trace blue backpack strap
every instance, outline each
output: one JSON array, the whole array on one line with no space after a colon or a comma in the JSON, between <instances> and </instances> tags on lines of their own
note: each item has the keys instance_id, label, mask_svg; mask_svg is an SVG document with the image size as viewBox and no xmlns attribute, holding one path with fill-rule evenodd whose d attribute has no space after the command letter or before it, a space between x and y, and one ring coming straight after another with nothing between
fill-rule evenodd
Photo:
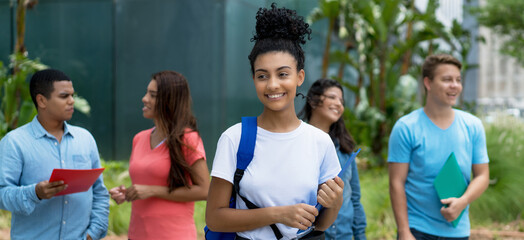
<instances>
[{"instance_id":1,"label":"blue backpack strap","mask_svg":"<svg viewBox=\"0 0 524 240\"><path fill-rule=\"evenodd\" d=\"M237 169L245 170L250 163L253 157L256 142L257 130L257 117L242 117L242 127L241 138L237 154Z\"/></svg>"},{"instance_id":2,"label":"blue backpack strap","mask_svg":"<svg viewBox=\"0 0 524 240\"><path fill-rule=\"evenodd\" d=\"M260 208L240 194L240 188L239 184L244 174L245 170L252 160L254 155L254 151L256 143L257 129L257 117L242 117L242 128L241 137L237 154L237 168L235 172L234 179L234 190L233 194L237 193L249 209L255 209ZM270 226L275 235L276 239L281 239L283 236L275 224L271 224Z\"/></svg>"}]
</instances>

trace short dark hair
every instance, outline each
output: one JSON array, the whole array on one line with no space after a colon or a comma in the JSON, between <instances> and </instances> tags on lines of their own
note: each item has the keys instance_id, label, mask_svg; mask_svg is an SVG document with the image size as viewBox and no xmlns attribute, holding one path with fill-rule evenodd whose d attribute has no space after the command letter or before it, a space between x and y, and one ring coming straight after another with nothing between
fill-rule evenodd
<instances>
[{"instance_id":1,"label":"short dark hair","mask_svg":"<svg viewBox=\"0 0 524 240\"><path fill-rule=\"evenodd\" d=\"M38 107L36 97L39 93L48 99L49 99L51 94L54 90L54 85L53 87L54 82L59 81L71 81L69 77L64 73L58 70L54 69L47 69L41 70L36 72L32 77L30 81L30 94L33 102L38 110Z\"/></svg>"},{"instance_id":2,"label":"short dark hair","mask_svg":"<svg viewBox=\"0 0 524 240\"><path fill-rule=\"evenodd\" d=\"M427 57L426 58L424 64L423 62L422 71L422 75L423 79L426 77L433 81L435 70L439 65L444 64L450 64L454 65L460 70L462 66L461 62L457 59L451 55L447 54L437 54L435 55L431 55Z\"/></svg>"},{"instance_id":3,"label":"short dark hair","mask_svg":"<svg viewBox=\"0 0 524 240\"><path fill-rule=\"evenodd\" d=\"M275 3L273 3L270 9L260 8L256 16L256 33L251 40L256 42L248 58L250 62L252 75L254 72L254 62L259 55L269 52L275 51L288 53L294 57L297 62L297 72L304 68L305 56L301 44L305 44L306 38L309 39L312 31L309 27L309 24L304 21L303 17L297 15L296 11L284 8L277 8Z\"/></svg>"}]
</instances>

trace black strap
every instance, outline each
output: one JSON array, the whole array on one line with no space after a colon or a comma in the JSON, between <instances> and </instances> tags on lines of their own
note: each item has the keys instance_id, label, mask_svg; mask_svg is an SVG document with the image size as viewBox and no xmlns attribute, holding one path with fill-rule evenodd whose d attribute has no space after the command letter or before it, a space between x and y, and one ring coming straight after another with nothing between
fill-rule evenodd
<instances>
[{"instance_id":1,"label":"black strap","mask_svg":"<svg viewBox=\"0 0 524 240\"><path fill-rule=\"evenodd\" d=\"M244 174L244 170L240 169L237 168L235 172L234 181L234 190L246 204L246 206L250 209L255 209L260 208L246 198L241 195L240 194L240 188L239 183L242 178ZM271 224L270 226L274 234L277 239L282 239L283 237L282 233L280 232L278 228L275 224Z\"/></svg>"}]
</instances>

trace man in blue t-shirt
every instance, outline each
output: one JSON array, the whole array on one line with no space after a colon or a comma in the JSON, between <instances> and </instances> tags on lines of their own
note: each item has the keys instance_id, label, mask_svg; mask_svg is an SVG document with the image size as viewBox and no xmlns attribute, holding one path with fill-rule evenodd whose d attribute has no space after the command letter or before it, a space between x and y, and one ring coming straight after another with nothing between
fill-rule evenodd
<instances>
[{"instance_id":1,"label":"man in blue t-shirt","mask_svg":"<svg viewBox=\"0 0 524 240\"><path fill-rule=\"evenodd\" d=\"M489 175L488 158L484 128L480 120L471 114L453 108L462 90L460 70L462 64L455 58L446 54L428 56L423 65L423 80L426 91L426 103L424 107L416 110L398 120L393 128L389 142L389 152L388 161L389 165L390 195L398 231L398 239L468 239L470 232L468 205L480 196L489 185ZM461 171L468 185L466 191L461 197L444 199L440 200L433 185L435 178L452 152L455 156ZM465 210L456 227L452 226L451 221L457 219L463 210Z\"/></svg>"}]
</instances>

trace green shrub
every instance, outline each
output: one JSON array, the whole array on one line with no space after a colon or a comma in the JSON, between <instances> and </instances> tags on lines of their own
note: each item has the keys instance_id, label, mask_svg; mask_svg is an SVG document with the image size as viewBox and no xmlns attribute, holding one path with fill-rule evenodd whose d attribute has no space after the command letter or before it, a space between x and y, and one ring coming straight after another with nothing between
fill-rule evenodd
<instances>
[{"instance_id":1,"label":"green shrub","mask_svg":"<svg viewBox=\"0 0 524 240\"><path fill-rule=\"evenodd\" d=\"M524 210L524 193L522 187L524 168L524 155L523 151L524 137L524 123L519 119L509 118L499 118L494 123L485 125L488 153L490 160L490 185L484 194L471 205L471 217L476 223L483 224L489 224L492 222L507 222L517 220L522 214Z\"/></svg>"},{"instance_id":2,"label":"green shrub","mask_svg":"<svg viewBox=\"0 0 524 240\"><path fill-rule=\"evenodd\" d=\"M108 234L119 235L123 234L127 234L130 219L131 209L131 203L125 203L118 205L114 200L110 200L109 225L108 230ZM120 161L102 161L102 165L106 168L104 172L104 183L108 190L114 187L122 185L128 186L131 185L131 181L129 177L128 168L128 163Z\"/></svg>"},{"instance_id":3,"label":"green shrub","mask_svg":"<svg viewBox=\"0 0 524 240\"><path fill-rule=\"evenodd\" d=\"M369 170L359 171L359 175L361 187L361 203L363 204L367 220L366 234L368 239L396 239L396 225L390 202L389 189L388 173L386 168L375 168Z\"/></svg>"}]
</instances>

